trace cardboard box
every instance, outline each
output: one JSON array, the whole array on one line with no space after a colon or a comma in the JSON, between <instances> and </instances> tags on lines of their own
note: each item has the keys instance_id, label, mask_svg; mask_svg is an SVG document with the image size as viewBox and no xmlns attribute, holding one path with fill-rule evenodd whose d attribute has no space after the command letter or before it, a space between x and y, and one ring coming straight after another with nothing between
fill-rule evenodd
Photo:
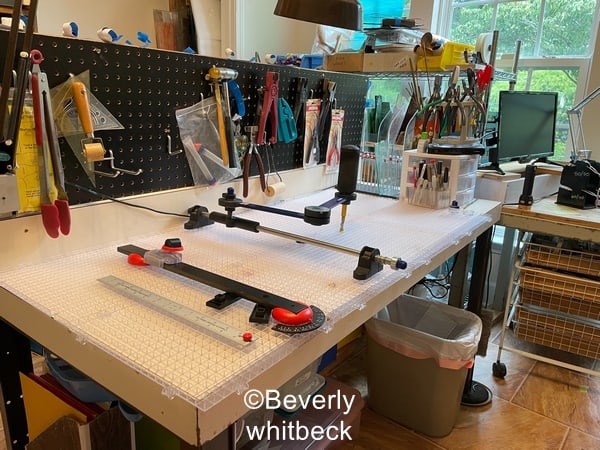
<instances>
[{"instance_id":1,"label":"cardboard box","mask_svg":"<svg viewBox=\"0 0 600 450\"><path fill-rule=\"evenodd\" d=\"M127 450L131 449L131 443L130 424L117 407L113 407L100 415L90 422L83 424L71 417L65 416L61 417L26 446L26 450L41 450L53 448L58 448L66 450L97 450L120 449Z\"/></svg>"},{"instance_id":2,"label":"cardboard box","mask_svg":"<svg viewBox=\"0 0 600 450\"><path fill-rule=\"evenodd\" d=\"M411 60L413 64L412 67L416 67L416 56L414 52L410 51L400 51L398 52L374 53L340 53L326 56L324 60L324 69L329 71L352 72L409 72L411 68Z\"/></svg>"}]
</instances>

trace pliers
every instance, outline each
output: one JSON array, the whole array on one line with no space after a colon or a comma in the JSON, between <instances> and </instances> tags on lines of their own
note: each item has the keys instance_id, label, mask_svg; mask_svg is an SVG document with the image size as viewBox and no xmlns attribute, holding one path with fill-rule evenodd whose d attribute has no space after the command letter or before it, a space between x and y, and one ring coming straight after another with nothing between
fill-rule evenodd
<instances>
[{"instance_id":1,"label":"pliers","mask_svg":"<svg viewBox=\"0 0 600 450\"><path fill-rule=\"evenodd\" d=\"M243 173L243 196L244 198L248 196L248 190L250 167L253 159L255 159L257 165L261 189L264 193L267 187L264 166L256 144L253 142L249 147L244 156Z\"/></svg>"},{"instance_id":2,"label":"pliers","mask_svg":"<svg viewBox=\"0 0 600 450\"><path fill-rule=\"evenodd\" d=\"M323 83L323 101L321 107L318 125L320 140L325 139L329 133L329 129L331 124L331 118L332 110L335 106L336 100L335 96L336 92L336 82L325 79Z\"/></svg>"},{"instance_id":3,"label":"pliers","mask_svg":"<svg viewBox=\"0 0 600 450\"><path fill-rule=\"evenodd\" d=\"M256 144L261 145L265 144L265 132L267 119L270 115L270 129L271 135L268 142L274 145L277 141L278 112L279 73L272 71L267 71L266 76L266 87L264 92L263 101L259 114L259 120Z\"/></svg>"},{"instance_id":4,"label":"pliers","mask_svg":"<svg viewBox=\"0 0 600 450\"><path fill-rule=\"evenodd\" d=\"M306 103L308 96L308 90L307 86L308 80L306 77L299 77L297 80L296 92L296 96L293 113L296 124L298 130L298 134L304 134L306 114Z\"/></svg>"}]
</instances>

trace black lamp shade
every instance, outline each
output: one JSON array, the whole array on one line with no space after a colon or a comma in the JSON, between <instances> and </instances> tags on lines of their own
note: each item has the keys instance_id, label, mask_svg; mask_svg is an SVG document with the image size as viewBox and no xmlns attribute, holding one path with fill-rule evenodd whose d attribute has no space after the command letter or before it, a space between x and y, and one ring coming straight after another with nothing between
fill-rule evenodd
<instances>
[{"instance_id":1,"label":"black lamp shade","mask_svg":"<svg viewBox=\"0 0 600 450\"><path fill-rule=\"evenodd\" d=\"M274 13L276 15L299 20L346 29L361 31L363 26L363 13L361 4L356 0L278 0Z\"/></svg>"}]
</instances>

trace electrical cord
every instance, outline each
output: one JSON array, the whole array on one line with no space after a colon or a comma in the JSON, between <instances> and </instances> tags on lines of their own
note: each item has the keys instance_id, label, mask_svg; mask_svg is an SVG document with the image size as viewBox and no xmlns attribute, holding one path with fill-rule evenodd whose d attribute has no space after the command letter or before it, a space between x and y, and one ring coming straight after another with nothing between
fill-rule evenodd
<instances>
[{"instance_id":1,"label":"electrical cord","mask_svg":"<svg viewBox=\"0 0 600 450\"><path fill-rule=\"evenodd\" d=\"M175 216L175 217L190 218L189 214L182 214L158 210L147 206L139 205L118 199L105 194L100 193L94 190L69 181L65 181L65 184L76 188L84 191L97 197L101 199L108 200L128 206L141 209L146 210L153 212L157 214Z\"/></svg>"},{"instance_id":2,"label":"electrical cord","mask_svg":"<svg viewBox=\"0 0 600 450\"><path fill-rule=\"evenodd\" d=\"M491 245L490 247L488 257L488 261L486 279L486 290L484 307L488 309L490 297L490 284L492 268L493 260L493 249ZM496 224L492 228L492 243L497 230Z\"/></svg>"},{"instance_id":3,"label":"electrical cord","mask_svg":"<svg viewBox=\"0 0 600 450\"><path fill-rule=\"evenodd\" d=\"M428 291L432 298L437 299L445 299L449 292L449 288L447 284L443 283L438 280L432 279L423 279L417 284L422 284ZM439 290L437 294L435 294L433 289L435 287L441 288L441 294Z\"/></svg>"}]
</instances>

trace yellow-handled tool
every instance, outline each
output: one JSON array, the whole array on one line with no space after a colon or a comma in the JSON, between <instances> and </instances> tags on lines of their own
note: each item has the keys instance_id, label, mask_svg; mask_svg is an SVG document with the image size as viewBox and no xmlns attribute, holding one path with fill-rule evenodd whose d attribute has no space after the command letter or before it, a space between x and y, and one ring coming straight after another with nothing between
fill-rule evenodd
<instances>
[{"instance_id":1,"label":"yellow-handled tool","mask_svg":"<svg viewBox=\"0 0 600 450\"><path fill-rule=\"evenodd\" d=\"M235 167L235 157L233 137L233 129L229 109L229 101L228 96L224 98L222 96L220 84L223 81L232 80L237 78L238 72L232 69L213 67L209 69L206 79L212 83L214 91L217 109L217 119L221 153L224 167Z\"/></svg>"},{"instance_id":2,"label":"yellow-handled tool","mask_svg":"<svg viewBox=\"0 0 600 450\"><path fill-rule=\"evenodd\" d=\"M72 87L73 99L76 105L80 122L83 130L85 134L85 138L81 140L82 146L82 150L86 161L92 171L94 161L104 160L105 150L102 139L95 137L88 94L85 84L78 81L74 81Z\"/></svg>"}]
</instances>

